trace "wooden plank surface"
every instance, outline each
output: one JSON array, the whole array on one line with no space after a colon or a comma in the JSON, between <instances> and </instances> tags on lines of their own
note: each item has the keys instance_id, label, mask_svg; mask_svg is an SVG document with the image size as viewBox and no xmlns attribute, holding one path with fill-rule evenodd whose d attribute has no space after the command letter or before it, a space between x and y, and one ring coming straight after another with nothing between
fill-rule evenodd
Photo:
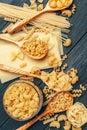
<instances>
[{"instance_id":1,"label":"wooden plank surface","mask_svg":"<svg viewBox=\"0 0 87 130\"><path fill-rule=\"evenodd\" d=\"M69 35L72 39L72 46L67 48L65 47L64 46L64 51L67 55L68 53L68 59L65 61L68 65L68 67L66 71L73 67L77 69L78 70L79 78L80 78L79 81L74 87L77 88L79 87L79 84L84 84L86 88L87 86L87 0L74 0L75 4L76 4L77 8L76 14L71 18L70 17L70 22L71 22L73 26L72 25L70 33ZM10 82L4 84L0 84L0 130L14 130L19 126L25 122L20 122L13 120L10 118L8 116L5 112L3 108L2 101L3 94L5 90ZM32 130L48 130L48 126L46 125L42 125L42 123L41 122L37 122L33 127L28 130ZM19 0L21 1L15 0L0 0L0 2L4 2L9 3L16 5L22 5L24 1L24 0ZM87 91L79 98L79 101L76 97L76 101L78 101L82 102L83 103L87 106ZM5 27L7 23L2 20L0 20L0 27L0 31L3 27L4 25ZM36 79L35 80L36 84L38 84L41 89L43 88L44 84ZM87 124L83 126L83 130L87 130ZM57 129L51 128L51 130L55 130ZM62 128L58 130L63 130L63 128ZM29 0L26 0L27 1Z\"/></svg>"},{"instance_id":2,"label":"wooden plank surface","mask_svg":"<svg viewBox=\"0 0 87 130\"><path fill-rule=\"evenodd\" d=\"M72 46L71 46L67 49L68 48L64 48L64 51L66 54L70 52L81 39L85 34L87 31L87 24L86 26L87 22L87 0L82 0L84 1L78 0L74 0L77 8L76 11L75 15L72 15L74 16L70 18L70 21L72 25L70 31L69 37L72 38Z\"/></svg>"}]
</instances>

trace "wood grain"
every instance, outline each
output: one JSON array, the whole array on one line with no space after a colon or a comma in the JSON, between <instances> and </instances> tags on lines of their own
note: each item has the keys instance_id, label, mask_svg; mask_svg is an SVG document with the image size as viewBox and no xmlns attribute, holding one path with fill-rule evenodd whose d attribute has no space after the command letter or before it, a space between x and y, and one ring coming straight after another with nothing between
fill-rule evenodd
<instances>
[{"instance_id":1,"label":"wood grain","mask_svg":"<svg viewBox=\"0 0 87 130\"><path fill-rule=\"evenodd\" d=\"M65 61L68 65L67 71L68 70L73 67L77 69L78 70L79 78L80 78L78 83L75 86L75 88L79 88L79 84L81 83L82 84L87 88L87 0L74 0L75 4L76 4L77 8L75 15L72 15L74 16L70 18L70 22L71 22L73 26L72 25L70 33L69 35L72 39L72 46L68 47L69 48L64 47L64 50L65 54L68 54L68 59ZM8 83L4 83L6 84L0 84L0 130L14 130L25 123L26 122L18 122L9 118L6 114L3 109L2 103L2 99L3 93L5 90L10 82L13 82L11 81ZM37 122L36 124L32 126L29 130L47 130L48 126L42 125L42 123L41 122ZM4 2L10 3L16 5L23 5L23 2L30 2L27 0L19 0L21 1L15 0L0 0L0 2ZM79 101L85 104L87 108L87 91L85 92L84 92L82 96L78 99L77 97L75 100L75 101ZM35 79L35 83L38 84L41 89L43 89L44 85L40 80ZM0 19L0 30L4 27L9 23L7 23ZM83 126L83 130L87 130L87 124ZM62 126L60 130L64 129L62 128ZM54 128L51 129L54 130Z\"/></svg>"}]
</instances>

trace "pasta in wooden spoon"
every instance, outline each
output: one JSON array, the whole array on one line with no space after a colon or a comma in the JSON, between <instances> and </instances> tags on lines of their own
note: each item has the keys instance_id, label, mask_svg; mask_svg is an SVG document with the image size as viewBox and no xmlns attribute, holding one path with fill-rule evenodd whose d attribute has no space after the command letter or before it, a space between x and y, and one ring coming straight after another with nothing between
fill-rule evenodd
<instances>
[{"instance_id":1,"label":"pasta in wooden spoon","mask_svg":"<svg viewBox=\"0 0 87 130\"><path fill-rule=\"evenodd\" d=\"M41 118L46 115L49 114L61 112L68 110L71 105L72 107L73 101L73 96L67 91L61 91L63 92L59 92L53 97L52 98L48 104L48 105L44 112L29 122L15 130L25 130L31 126Z\"/></svg>"},{"instance_id":2,"label":"pasta in wooden spoon","mask_svg":"<svg viewBox=\"0 0 87 130\"><path fill-rule=\"evenodd\" d=\"M13 43L20 47L23 53L33 59L38 60L43 59L46 55L48 51L48 47L46 43L38 40L31 41L31 42L24 40L20 42L13 41L13 40L8 38L4 36L1 36L0 34L0 39L8 42Z\"/></svg>"},{"instance_id":3,"label":"pasta in wooden spoon","mask_svg":"<svg viewBox=\"0 0 87 130\"><path fill-rule=\"evenodd\" d=\"M16 30L16 32L21 29L22 26L29 23L30 21L34 19L41 14L45 13L46 12L56 11L65 9L66 8L67 8L72 4L73 0L49 0L44 9L36 14L30 18L28 18L16 23L15 25L11 26L12 27L8 29L8 33L14 33Z\"/></svg>"}]
</instances>

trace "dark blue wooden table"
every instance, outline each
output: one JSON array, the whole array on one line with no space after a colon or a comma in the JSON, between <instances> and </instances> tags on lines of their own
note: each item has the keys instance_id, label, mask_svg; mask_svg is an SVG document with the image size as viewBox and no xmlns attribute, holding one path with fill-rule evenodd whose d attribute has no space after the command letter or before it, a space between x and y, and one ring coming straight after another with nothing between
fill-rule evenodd
<instances>
[{"instance_id":1,"label":"dark blue wooden table","mask_svg":"<svg viewBox=\"0 0 87 130\"><path fill-rule=\"evenodd\" d=\"M86 88L87 86L87 0L75 0L74 3L76 4L77 8L75 15L74 14L72 18L70 18L70 22L74 25L71 28L70 34L69 35L72 39L72 47L71 45L68 49L64 48L64 53L68 55L68 60L67 58L66 62L69 66L66 71L73 67L77 69L78 71L79 77L79 81L75 86L75 88L78 88L79 84L81 84L85 85ZM12 119L8 117L8 116L5 112L3 108L2 102L3 94L10 82L13 82L12 81L2 84L0 82L0 130L14 130L21 125L25 123L26 122L19 122ZM47 125L43 125L42 122L38 121L37 123L30 128L30 130L47 130ZM8 3L11 4L18 5L22 6L24 2L26 2L29 0L0 0L0 2ZM79 98L80 99L76 98L76 101L79 101L85 104L87 108L87 91ZM7 24L8 23L1 19L0 20L0 30L2 30ZM43 88L44 85L43 84L41 81L35 80L35 83L41 88ZM86 123L83 127L83 130L87 130L87 125ZM51 128L51 130L56 130L55 128ZM61 130L63 130L63 128L58 129Z\"/></svg>"}]
</instances>

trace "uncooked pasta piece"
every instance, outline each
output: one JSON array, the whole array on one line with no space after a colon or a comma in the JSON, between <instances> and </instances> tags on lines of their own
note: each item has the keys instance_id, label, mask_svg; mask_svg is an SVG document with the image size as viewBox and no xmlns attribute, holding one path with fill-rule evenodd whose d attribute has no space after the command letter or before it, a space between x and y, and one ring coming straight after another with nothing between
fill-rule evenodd
<instances>
[{"instance_id":1,"label":"uncooked pasta piece","mask_svg":"<svg viewBox=\"0 0 87 130\"><path fill-rule=\"evenodd\" d=\"M68 119L74 127L78 128L85 124L87 121L87 110L85 106L81 103L80 102L76 102L75 104L71 106L67 112L67 117Z\"/></svg>"}]
</instances>

